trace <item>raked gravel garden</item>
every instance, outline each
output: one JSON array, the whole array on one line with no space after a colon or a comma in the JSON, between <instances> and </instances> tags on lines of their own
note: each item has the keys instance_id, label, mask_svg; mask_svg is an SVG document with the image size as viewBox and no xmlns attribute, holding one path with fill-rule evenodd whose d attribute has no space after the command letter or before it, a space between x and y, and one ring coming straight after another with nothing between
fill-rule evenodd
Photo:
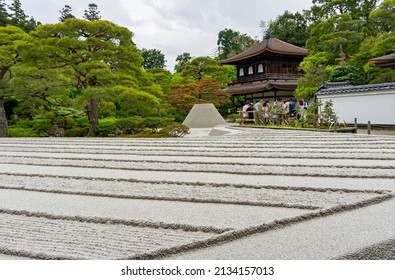
<instances>
[{"instance_id":1,"label":"raked gravel garden","mask_svg":"<svg viewBox=\"0 0 395 280\"><path fill-rule=\"evenodd\" d=\"M206 130L195 131L183 138L149 139L103 138L0 138L0 259L242 259L395 259L395 136L326 133L322 132L239 128L230 128L221 136L209 136Z\"/></svg>"}]
</instances>

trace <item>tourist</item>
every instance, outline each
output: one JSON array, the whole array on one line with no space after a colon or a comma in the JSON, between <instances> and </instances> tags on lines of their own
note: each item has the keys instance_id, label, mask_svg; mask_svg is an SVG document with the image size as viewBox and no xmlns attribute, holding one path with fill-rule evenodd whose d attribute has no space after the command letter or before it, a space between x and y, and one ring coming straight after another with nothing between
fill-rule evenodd
<instances>
[{"instance_id":1,"label":"tourist","mask_svg":"<svg viewBox=\"0 0 395 280\"><path fill-rule=\"evenodd\" d=\"M286 98L286 103L285 101L283 105L283 109L285 120L285 121L288 125L289 121L289 115L290 117L289 110L289 106L291 102L292 101L288 98L287 100Z\"/></svg>"},{"instance_id":2,"label":"tourist","mask_svg":"<svg viewBox=\"0 0 395 280\"><path fill-rule=\"evenodd\" d=\"M256 108L256 116L255 114L256 119L256 123L259 124L264 124L264 108L263 106L264 102L262 99L258 101Z\"/></svg>"},{"instance_id":3,"label":"tourist","mask_svg":"<svg viewBox=\"0 0 395 280\"><path fill-rule=\"evenodd\" d=\"M297 119L303 118L306 118L307 112L307 106L308 108L307 102L304 101L304 99L299 99L297 106L298 108L299 114L298 112Z\"/></svg>"},{"instance_id":4,"label":"tourist","mask_svg":"<svg viewBox=\"0 0 395 280\"><path fill-rule=\"evenodd\" d=\"M249 102L245 104L242 109L242 112L244 123L247 123L249 120L251 116L250 113L251 115L250 111L251 111L255 110L253 108L253 103ZM252 119L253 119L253 111L252 113Z\"/></svg>"},{"instance_id":5,"label":"tourist","mask_svg":"<svg viewBox=\"0 0 395 280\"><path fill-rule=\"evenodd\" d=\"M263 112L264 124L268 124L270 120L270 105L269 101L265 100L267 101L264 101L263 106Z\"/></svg>"},{"instance_id":6,"label":"tourist","mask_svg":"<svg viewBox=\"0 0 395 280\"><path fill-rule=\"evenodd\" d=\"M290 104L289 105L289 112L288 112L290 117L292 118L296 116L296 111L297 103L295 98L292 98L292 100Z\"/></svg>"}]
</instances>

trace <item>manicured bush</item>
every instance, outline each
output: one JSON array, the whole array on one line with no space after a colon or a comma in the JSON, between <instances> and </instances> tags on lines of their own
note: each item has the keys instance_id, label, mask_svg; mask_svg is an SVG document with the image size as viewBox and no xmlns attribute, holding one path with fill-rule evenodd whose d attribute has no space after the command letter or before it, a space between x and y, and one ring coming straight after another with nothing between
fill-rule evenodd
<instances>
[{"instance_id":1,"label":"manicured bush","mask_svg":"<svg viewBox=\"0 0 395 280\"><path fill-rule=\"evenodd\" d=\"M9 130L9 136L12 137L38 137L40 136L37 132L30 128L11 127L10 127Z\"/></svg>"},{"instance_id":2,"label":"manicured bush","mask_svg":"<svg viewBox=\"0 0 395 280\"><path fill-rule=\"evenodd\" d=\"M167 126L161 129L159 133L164 134L171 137L182 137L189 133L189 128L186 126L178 123L174 123L172 124Z\"/></svg>"},{"instance_id":3,"label":"manicured bush","mask_svg":"<svg viewBox=\"0 0 395 280\"><path fill-rule=\"evenodd\" d=\"M145 118L144 119L144 127L149 128L152 130L152 133L156 133L163 125L162 123L162 119L158 117L147 117Z\"/></svg>"},{"instance_id":4,"label":"manicured bush","mask_svg":"<svg viewBox=\"0 0 395 280\"><path fill-rule=\"evenodd\" d=\"M117 128L116 124L117 120L116 118L107 118L99 120L99 124L96 127L95 131L97 136L106 137L110 135L118 134L117 133Z\"/></svg>"},{"instance_id":5,"label":"manicured bush","mask_svg":"<svg viewBox=\"0 0 395 280\"><path fill-rule=\"evenodd\" d=\"M64 136L67 137L84 137L88 135L89 128L87 127L77 127L75 128L69 129L65 131Z\"/></svg>"},{"instance_id":6,"label":"manicured bush","mask_svg":"<svg viewBox=\"0 0 395 280\"><path fill-rule=\"evenodd\" d=\"M118 134L135 134L141 132L144 128L144 120L142 117L136 116L132 116L134 117L130 117L116 120L115 124L118 131Z\"/></svg>"}]
</instances>

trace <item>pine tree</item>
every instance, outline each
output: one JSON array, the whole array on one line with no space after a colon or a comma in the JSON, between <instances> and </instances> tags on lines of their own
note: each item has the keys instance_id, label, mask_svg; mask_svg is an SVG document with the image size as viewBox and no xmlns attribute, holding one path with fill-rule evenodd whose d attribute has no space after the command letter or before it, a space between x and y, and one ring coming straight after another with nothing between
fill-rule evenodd
<instances>
[{"instance_id":1,"label":"pine tree","mask_svg":"<svg viewBox=\"0 0 395 280\"><path fill-rule=\"evenodd\" d=\"M59 21L62 22L63 22L68 19L72 18L76 18L75 17L71 12L72 12L72 8L68 5L66 5L59 11L61 14L60 18L59 16Z\"/></svg>"},{"instance_id":2,"label":"pine tree","mask_svg":"<svg viewBox=\"0 0 395 280\"><path fill-rule=\"evenodd\" d=\"M98 11L98 6L96 4L92 3L91 2L88 6L88 10L86 10L85 9L83 18L90 21L100 20L101 18L100 11Z\"/></svg>"}]
</instances>

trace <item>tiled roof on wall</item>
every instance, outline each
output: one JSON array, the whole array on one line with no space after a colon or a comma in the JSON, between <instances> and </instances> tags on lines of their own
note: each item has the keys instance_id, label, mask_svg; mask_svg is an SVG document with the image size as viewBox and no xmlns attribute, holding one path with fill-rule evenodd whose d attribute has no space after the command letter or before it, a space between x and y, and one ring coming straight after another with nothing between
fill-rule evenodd
<instances>
[{"instance_id":1,"label":"tiled roof on wall","mask_svg":"<svg viewBox=\"0 0 395 280\"><path fill-rule=\"evenodd\" d=\"M330 87L326 88L324 87L317 92L317 96L318 95L339 94L360 92L375 91L382 90L395 89L395 82L390 83L372 84L365 85L351 86L353 85L342 86Z\"/></svg>"}]
</instances>

